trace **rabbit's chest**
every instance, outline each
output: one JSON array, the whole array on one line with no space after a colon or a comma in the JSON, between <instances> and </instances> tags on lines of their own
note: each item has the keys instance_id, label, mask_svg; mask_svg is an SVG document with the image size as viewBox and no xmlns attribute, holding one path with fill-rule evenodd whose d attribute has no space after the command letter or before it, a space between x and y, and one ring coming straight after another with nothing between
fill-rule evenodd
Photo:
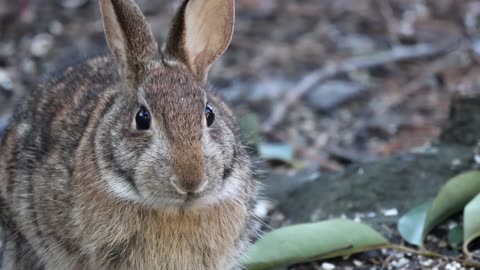
<instances>
[{"instance_id":1,"label":"rabbit's chest","mask_svg":"<svg viewBox=\"0 0 480 270\"><path fill-rule=\"evenodd\" d=\"M142 220L140 230L133 232L129 238L111 245L102 252L105 258L109 258L109 269L161 269L221 270L232 269L235 261L245 244L244 237L245 233L243 230L245 226L237 226L247 221L247 212L245 207L227 204L202 215L171 215L153 216Z\"/></svg>"}]
</instances>

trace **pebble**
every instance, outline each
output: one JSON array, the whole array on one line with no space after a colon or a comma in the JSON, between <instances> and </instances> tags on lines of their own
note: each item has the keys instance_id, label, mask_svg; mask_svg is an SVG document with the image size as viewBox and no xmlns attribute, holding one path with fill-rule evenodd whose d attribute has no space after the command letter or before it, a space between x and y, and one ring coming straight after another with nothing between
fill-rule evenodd
<instances>
[{"instance_id":1,"label":"pebble","mask_svg":"<svg viewBox=\"0 0 480 270\"><path fill-rule=\"evenodd\" d=\"M323 270L332 270L336 268L337 267L333 264L327 262L323 262L321 266Z\"/></svg>"},{"instance_id":2,"label":"pebble","mask_svg":"<svg viewBox=\"0 0 480 270\"><path fill-rule=\"evenodd\" d=\"M457 227L458 225L458 223L453 221L449 221L448 225L448 229L451 230Z\"/></svg>"},{"instance_id":3,"label":"pebble","mask_svg":"<svg viewBox=\"0 0 480 270\"><path fill-rule=\"evenodd\" d=\"M254 212L255 216L262 219L267 217L269 211L273 209L273 206L269 201L265 200L260 200L256 205Z\"/></svg>"},{"instance_id":4,"label":"pebble","mask_svg":"<svg viewBox=\"0 0 480 270\"><path fill-rule=\"evenodd\" d=\"M13 83L9 73L5 70L4 69L0 69L0 87L4 89L5 90L9 90L9 91L13 89Z\"/></svg>"},{"instance_id":5,"label":"pebble","mask_svg":"<svg viewBox=\"0 0 480 270\"><path fill-rule=\"evenodd\" d=\"M476 154L474 157L475 162L478 164L480 164L480 154Z\"/></svg>"},{"instance_id":6,"label":"pebble","mask_svg":"<svg viewBox=\"0 0 480 270\"><path fill-rule=\"evenodd\" d=\"M309 105L317 109L324 111L330 111L332 110L341 104L354 98L363 93L366 89L365 87L356 83L347 81L327 81L312 91L308 94L306 100Z\"/></svg>"},{"instance_id":7,"label":"pebble","mask_svg":"<svg viewBox=\"0 0 480 270\"><path fill-rule=\"evenodd\" d=\"M386 209L382 210L383 215L386 216L397 216L398 214L398 210L395 208L391 208L393 209Z\"/></svg>"},{"instance_id":8,"label":"pebble","mask_svg":"<svg viewBox=\"0 0 480 270\"><path fill-rule=\"evenodd\" d=\"M460 263L456 262L451 262L445 265L445 270L460 270L462 267Z\"/></svg>"},{"instance_id":9,"label":"pebble","mask_svg":"<svg viewBox=\"0 0 480 270\"><path fill-rule=\"evenodd\" d=\"M64 28L62 24L58 21L54 20L56 21L52 21L49 25L49 32L55 35L59 35L63 33Z\"/></svg>"},{"instance_id":10,"label":"pebble","mask_svg":"<svg viewBox=\"0 0 480 270\"><path fill-rule=\"evenodd\" d=\"M24 59L21 64L21 66L22 70L28 74L34 74L36 72L36 68L35 63L32 59L28 58L29 59Z\"/></svg>"},{"instance_id":11,"label":"pebble","mask_svg":"<svg viewBox=\"0 0 480 270\"><path fill-rule=\"evenodd\" d=\"M437 246L440 248L446 248L448 246L448 242L444 240L440 240L442 241L439 241Z\"/></svg>"},{"instance_id":12,"label":"pebble","mask_svg":"<svg viewBox=\"0 0 480 270\"><path fill-rule=\"evenodd\" d=\"M35 56L40 57L45 55L52 49L53 45L53 38L50 34L46 33L40 33L33 37L32 42L31 40L30 52Z\"/></svg>"},{"instance_id":13,"label":"pebble","mask_svg":"<svg viewBox=\"0 0 480 270\"><path fill-rule=\"evenodd\" d=\"M83 6L89 2L89 0L61 0L60 3L61 6L67 9L75 9Z\"/></svg>"},{"instance_id":14,"label":"pebble","mask_svg":"<svg viewBox=\"0 0 480 270\"><path fill-rule=\"evenodd\" d=\"M360 267L364 265L363 262L357 260L353 260L353 264L357 267Z\"/></svg>"},{"instance_id":15,"label":"pebble","mask_svg":"<svg viewBox=\"0 0 480 270\"><path fill-rule=\"evenodd\" d=\"M398 253L394 255L397 259L400 259L405 257L404 253Z\"/></svg>"},{"instance_id":16,"label":"pebble","mask_svg":"<svg viewBox=\"0 0 480 270\"><path fill-rule=\"evenodd\" d=\"M426 260L421 262L422 266L427 267L432 266L434 262L432 259L428 259Z\"/></svg>"},{"instance_id":17,"label":"pebble","mask_svg":"<svg viewBox=\"0 0 480 270\"><path fill-rule=\"evenodd\" d=\"M434 243L438 243L440 241L436 236L432 235L428 235L427 238L427 240Z\"/></svg>"},{"instance_id":18,"label":"pebble","mask_svg":"<svg viewBox=\"0 0 480 270\"><path fill-rule=\"evenodd\" d=\"M249 88L251 89L247 97L247 101L252 102L261 102L278 99L285 91L291 88L295 84L291 81L286 80L279 78L273 78L275 79L263 80L257 82ZM243 94L245 89L241 89Z\"/></svg>"},{"instance_id":19,"label":"pebble","mask_svg":"<svg viewBox=\"0 0 480 270\"><path fill-rule=\"evenodd\" d=\"M392 262L391 261L391 265L398 268L402 267L406 265L411 261L405 258L401 258L398 260L396 260Z\"/></svg>"}]
</instances>

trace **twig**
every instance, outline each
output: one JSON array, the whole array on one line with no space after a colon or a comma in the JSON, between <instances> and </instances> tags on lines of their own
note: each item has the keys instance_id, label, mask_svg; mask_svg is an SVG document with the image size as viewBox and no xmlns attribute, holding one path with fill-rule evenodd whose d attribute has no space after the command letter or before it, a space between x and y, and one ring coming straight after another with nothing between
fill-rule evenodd
<instances>
[{"instance_id":1,"label":"twig","mask_svg":"<svg viewBox=\"0 0 480 270\"><path fill-rule=\"evenodd\" d=\"M391 254L391 255L387 257L384 261L382 265L382 269L381 267L382 270L388 269L388 267L393 260L395 259L395 255L393 254Z\"/></svg>"},{"instance_id":2,"label":"twig","mask_svg":"<svg viewBox=\"0 0 480 270\"><path fill-rule=\"evenodd\" d=\"M447 53L455 49L460 42L457 40L454 42L447 42L440 45L426 44L420 44L413 46L396 46L389 50L376 53L372 55L360 56L355 57L338 62L330 63L326 65L322 68L314 71L306 75L298 84L298 85L286 93L282 102L273 108L273 112L262 127L264 132L270 132L278 124L283 120L288 109L304 95L315 85L322 81L337 75L354 71L361 69L376 67L384 64L434 56Z\"/></svg>"},{"instance_id":3,"label":"twig","mask_svg":"<svg viewBox=\"0 0 480 270\"><path fill-rule=\"evenodd\" d=\"M476 269L480 269L480 262L469 259L463 259L444 255L432 251L426 250L418 250L410 248L405 246L393 244L389 245L385 247L387 248L395 250L406 253L410 253L423 256L426 257L444 259L451 261L455 261L459 262L464 266L468 267L472 267Z\"/></svg>"}]
</instances>

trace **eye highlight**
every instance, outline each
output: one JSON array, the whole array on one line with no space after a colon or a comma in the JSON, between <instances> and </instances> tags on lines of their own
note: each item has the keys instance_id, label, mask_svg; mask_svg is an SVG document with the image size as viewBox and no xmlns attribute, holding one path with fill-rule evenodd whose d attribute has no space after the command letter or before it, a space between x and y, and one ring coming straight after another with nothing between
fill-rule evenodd
<instances>
[{"instance_id":1,"label":"eye highlight","mask_svg":"<svg viewBox=\"0 0 480 270\"><path fill-rule=\"evenodd\" d=\"M210 127L213 123L215 119L215 115L212 108L208 105L206 105L205 110L205 115L207 123L207 126Z\"/></svg>"},{"instance_id":2,"label":"eye highlight","mask_svg":"<svg viewBox=\"0 0 480 270\"><path fill-rule=\"evenodd\" d=\"M150 112L143 106L142 105L136 115L135 119L136 123L136 129L139 130L148 130L150 127L151 123L151 119Z\"/></svg>"}]
</instances>

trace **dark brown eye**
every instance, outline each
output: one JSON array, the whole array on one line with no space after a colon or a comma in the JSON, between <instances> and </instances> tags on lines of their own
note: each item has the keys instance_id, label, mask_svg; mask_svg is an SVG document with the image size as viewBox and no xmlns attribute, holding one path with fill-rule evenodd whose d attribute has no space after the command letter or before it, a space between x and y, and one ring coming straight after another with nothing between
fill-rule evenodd
<instances>
[{"instance_id":1,"label":"dark brown eye","mask_svg":"<svg viewBox=\"0 0 480 270\"><path fill-rule=\"evenodd\" d=\"M151 120L150 112L143 106L142 105L136 115L135 122L136 120L136 126L137 130L147 130L150 128Z\"/></svg>"},{"instance_id":2,"label":"dark brown eye","mask_svg":"<svg viewBox=\"0 0 480 270\"><path fill-rule=\"evenodd\" d=\"M207 123L207 126L210 127L213 123L215 119L215 115L212 108L208 105L205 108L205 115Z\"/></svg>"}]
</instances>

